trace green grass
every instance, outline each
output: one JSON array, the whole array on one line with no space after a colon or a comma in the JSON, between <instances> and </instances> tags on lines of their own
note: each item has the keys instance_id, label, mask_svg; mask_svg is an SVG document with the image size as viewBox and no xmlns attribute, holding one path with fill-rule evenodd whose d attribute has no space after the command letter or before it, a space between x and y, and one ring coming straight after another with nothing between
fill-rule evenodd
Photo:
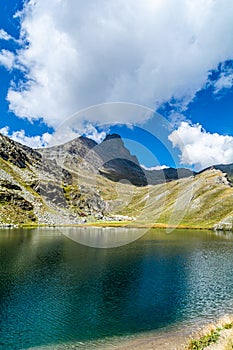
<instances>
[{"instance_id":1,"label":"green grass","mask_svg":"<svg viewBox=\"0 0 233 350\"><path fill-rule=\"evenodd\" d=\"M209 334L205 335L199 339L197 340L191 340L189 345L188 350L202 350L214 343L216 343L220 336L220 334L219 330L212 330Z\"/></svg>"},{"instance_id":2,"label":"green grass","mask_svg":"<svg viewBox=\"0 0 233 350\"><path fill-rule=\"evenodd\" d=\"M230 329L233 327L233 323L228 323L224 324L220 327L215 328L217 329L212 329L211 331L206 334L202 336L198 339L192 339L189 343L187 350L201 350L205 349L210 345L217 342L219 339L221 335L221 331L225 330ZM230 339L229 343L230 345L233 344ZM231 347L228 349L232 349Z\"/></svg>"}]
</instances>

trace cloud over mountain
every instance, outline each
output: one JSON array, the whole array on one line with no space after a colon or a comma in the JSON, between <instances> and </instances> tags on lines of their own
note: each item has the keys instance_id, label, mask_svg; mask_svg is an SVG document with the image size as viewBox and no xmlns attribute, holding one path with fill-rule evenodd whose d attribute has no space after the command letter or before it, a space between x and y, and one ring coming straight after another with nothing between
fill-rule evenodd
<instances>
[{"instance_id":1,"label":"cloud over mountain","mask_svg":"<svg viewBox=\"0 0 233 350\"><path fill-rule=\"evenodd\" d=\"M14 62L24 75L23 82L13 82L8 92L9 108L17 115L31 120L42 117L47 124L55 127L71 114L91 105L111 101L123 101L141 104L154 108L172 98L178 99L184 105L193 98L194 94L207 83L209 70L216 68L219 62L233 58L232 48L233 36L233 4L231 0L214 1L198 0L158 0L98 1L64 0L38 0L26 2L22 13L17 15L21 17L21 38L25 44L17 52ZM7 67L11 68L13 57L5 54L1 58ZM230 85L223 76L221 85ZM125 122L132 122L126 117Z\"/></svg>"},{"instance_id":2,"label":"cloud over mountain","mask_svg":"<svg viewBox=\"0 0 233 350\"><path fill-rule=\"evenodd\" d=\"M178 147L181 152L180 159L182 164L190 165L194 165L195 170L200 170L209 166L216 164L222 164L233 163L233 136L227 136L221 135L217 133L210 133L204 130L201 125L197 124L195 125L191 125L186 122L182 122L179 128L171 133L169 136L169 140L173 143L173 147Z\"/></svg>"},{"instance_id":3,"label":"cloud over mountain","mask_svg":"<svg viewBox=\"0 0 233 350\"><path fill-rule=\"evenodd\" d=\"M0 134L9 137L13 140L17 142L28 146L32 148L39 148L44 147L48 145L51 138L51 134L47 133L47 132L41 135L31 136L30 137L26 135L24 130L15 131L11 133L9 130L9 126L8 128L7 126L0 129Z\"/></svg>"}]
</instances>

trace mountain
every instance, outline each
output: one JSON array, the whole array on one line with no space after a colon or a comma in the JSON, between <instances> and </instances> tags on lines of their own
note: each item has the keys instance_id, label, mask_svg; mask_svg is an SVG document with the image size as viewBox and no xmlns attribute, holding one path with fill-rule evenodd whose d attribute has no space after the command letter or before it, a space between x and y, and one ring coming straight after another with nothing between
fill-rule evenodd
<instances>
[{"instance_id":1,"label":"mountain","mask_svg":"<svg viewBox=\"0 0 233 350\"><path fill-rule=\"evenodd\" d=\"M16 142L0 134L0 224L74 224L86 221L97 221L126 220L134 223L150 225L161 224L209 227L228 227L232 217L232 203L233 191L230 181L232 174L232 165L214 166L198 174L194 173L187 169L144 170L140 165L136 156L130 154L119 134L106 135L102 143L98 144L94 141L84 137L80 137L64 144L43 149L34 150Z\"/></svg>"},{"instance_id":2,"label":"mountain","mask_svg":"<svg viewBox=\"0 0 233 350\"><path fill-rule=\"evenodd\" d=\"M107 137L99 144L94 141L84 137L80 137L63 145L56 146L39 150L43 157L43 161L54 160L66 169L72 172L76 171L77 173L81 171L94 174L99 174L113 181L118 182L123 180L137 186L143 186L156 184L193 175L192 171L188 169L176 169L170 168L163 170L146 170L141 167L136 156L130 154L129 150L124 145L123 141L119 135L115 134L105 136Z\"/></svg>"}]
</instances>

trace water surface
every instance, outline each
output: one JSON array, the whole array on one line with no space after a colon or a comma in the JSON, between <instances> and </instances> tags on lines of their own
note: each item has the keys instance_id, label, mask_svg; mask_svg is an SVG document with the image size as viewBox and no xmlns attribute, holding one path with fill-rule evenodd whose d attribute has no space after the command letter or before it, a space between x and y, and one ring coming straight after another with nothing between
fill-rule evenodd
<instances>
[{"instance_id":1,"label":"water surface","mask_svg":"<svg viewBox=\"0 0 233 350\"><path fill-rule=\"evenodd\" d=\"M78 344L82 347L90 341L94 342L117 336L121 337L159 329L174 327L182 322L188 324L206 319L211 320L224 313L233 313L233 234L217 234L207 231L177 230L168 235L164 230L152 230L140 239L127 245L111 249L100 249L84 246L71 240L56 229L23 229L7 230L1 229L0 234L0 349L8 350L25 349L47 345L55 348L62 344ZM107 232L111 236L111 230Z\"/></svg>"}]
</instances>

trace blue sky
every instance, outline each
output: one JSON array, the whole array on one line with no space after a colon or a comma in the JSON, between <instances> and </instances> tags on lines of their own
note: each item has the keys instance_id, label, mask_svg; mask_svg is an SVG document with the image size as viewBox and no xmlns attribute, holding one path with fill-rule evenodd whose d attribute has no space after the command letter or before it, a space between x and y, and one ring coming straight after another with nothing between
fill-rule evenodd
<instances>
[{"instance_id":1,"label":"blue sky","mask_svg":"<svg viewBox=\"0 0 233 350\"><path fill-rule=\"evenodd\" d=\"M9 0L0 5L0 126L1 132L21 142L34 147L46 145L54 132L64 127L70 115L96 104L122 102L142 105L160 113L168 123L162 130L162 119L158 121L155 113L149 118L142 113L135 116L129 114L105 117L100 114L88 118L86 113L78 114L76 134L84 134L99 140L103 137L106 131L120 133L131 152L137 154L141 163L148 167L159 166L187 166L198 170L215 163L233 163L233 23L233 3L229 0L220 2L199 0L193 5L187 0L172 1L130 0L126 4L123 0L105 2L104 0L83 2L73 0L60 2L53 0L47 3L43 0L27 1ZM101 125L106 123L117 124L104 129Z\"/></svg>"}]
</instances>

